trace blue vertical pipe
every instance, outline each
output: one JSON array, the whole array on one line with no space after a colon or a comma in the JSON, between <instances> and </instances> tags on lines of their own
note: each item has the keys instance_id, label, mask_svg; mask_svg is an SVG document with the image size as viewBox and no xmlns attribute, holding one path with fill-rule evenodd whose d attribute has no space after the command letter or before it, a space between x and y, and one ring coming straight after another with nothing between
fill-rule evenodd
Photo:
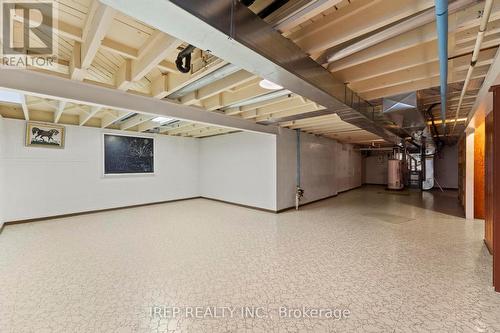
<instances>
[{"instance_id":1,"label":"blue vertical pipe","mask_svg":"<svg viewBox=\"0 0 500 333\"><path fill-rule=\"evenodd\" d=\"M297 129L296 132L296 152L297 156L296 161L296 184L297 188L300 188L301 184L301 162L300 143L300 129Z\"/></svg>"},{"instance_id":2,"label":"blue vertical pipe","mask_svg":"<svg viewBox=\"0 0 500 333\"><path fill-rule=\"evenodd\" d=\"M440 70L440 84L441 106L441 118L444 132L446 129L446 124L447 98L448 64L448 0L435 0L435 8L437 29Z\"/></svg>"}]
</instances>

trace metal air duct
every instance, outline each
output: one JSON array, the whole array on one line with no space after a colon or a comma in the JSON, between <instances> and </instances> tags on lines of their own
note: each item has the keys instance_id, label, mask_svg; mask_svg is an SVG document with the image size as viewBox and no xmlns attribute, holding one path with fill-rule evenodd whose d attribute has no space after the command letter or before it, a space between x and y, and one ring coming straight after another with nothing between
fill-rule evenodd
<instances>
[{"instance_id":1,"label":"metal air duct","mask_svg":"<svg viewBox=\"0 0 500 333\"><path fill-rule=\"evenodd\" d=\"M167 98L172 99L180 98L205 86L211 83L221 79L230 75L238 71L239 68L231 64L227 64L219 69L212 72L206 75L190 84L167 96Z\"/></svg>"},{"instance_id":2,"label":"metal air duct","mask_svg":"<svg viewBox=\"0 0 500 333\"><path fill-rule=\"evenodd\" d=\"M383 99L383 113L397 125L401 129L405 131L410 135L417 131L423 130L426 126L425 120L421 113L418 109L416 92L412 92L389 97Z\"/></svg>"}]
</instances>

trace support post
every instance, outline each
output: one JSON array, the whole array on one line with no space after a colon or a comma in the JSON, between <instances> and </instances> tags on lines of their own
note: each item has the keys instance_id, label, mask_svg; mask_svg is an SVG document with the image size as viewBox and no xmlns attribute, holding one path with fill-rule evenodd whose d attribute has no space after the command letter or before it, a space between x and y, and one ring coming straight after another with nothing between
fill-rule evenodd
<instances>
[{"instance_id":1,"label":"support post","mask_svg":"<svg viewBox=\"0 0 500 333\"><path fill-rule=\"evenodd\" d=\"M465 211L466 219L474 219L474 147L474 128L469 127L466 131L465 156L466 154L465 167Z\"/></svg>"},{"instance_id":2,"label":"support post","mask_svg":"<svg viewBox=\"0 0 500 333\"><path fill-rule=\"evenodd\" d=\"M421 148L421 170L420 189L423 190L424 190L424 183L426 179L426 138L424 137L422 137Z\"/></svg>"},{"instance_id":3,"label":"support post","mask_svg":"<svg viewBox=\"0 0 500 333\"><path fill-rule=\"evenodd\" d=\"M500 85L491 87L490 91L493 92L493 148L493 158L492 178L493 187L492 185L493 209L492 213L493 215L493 284L495 288L495 291L500 292L500 115Z\"/></svg>"},{"instance_id":4,"label":"support post","mask_svg":"<svg viewBox=\"0 0 500 333\"><path fill-rule=\"evenodd\" d=\"M300 129L296 129L296 156L297 154L296 163L296 184L297 188L301 188L301 150L300 152L301 146Z\"/></svg>"},{"instance_id":5,"label":"support post","mask_svg":"<svg viewBox=\"0 0 500 333\"><path fill-rule=\"evenodd\" d=\"M296 206L296 210L298 210L300 205L300 200L302 199L304 192L302 188L301 187L301 131L300 129L296 129L296 201L295 199Z\"/></svg>"},{"instance_id":6,"label":"support post","mask_svg":"<svg viewBox=\"0 0 500 333\"><path fill-rule=\"evenodd\" d=\"M403 140L402 152L402 156L403 174L403 183L405 187L409 184L407 184L408 176L408 164L407 157L406 144L406 140Z\"/></svg>"}]
</instances>

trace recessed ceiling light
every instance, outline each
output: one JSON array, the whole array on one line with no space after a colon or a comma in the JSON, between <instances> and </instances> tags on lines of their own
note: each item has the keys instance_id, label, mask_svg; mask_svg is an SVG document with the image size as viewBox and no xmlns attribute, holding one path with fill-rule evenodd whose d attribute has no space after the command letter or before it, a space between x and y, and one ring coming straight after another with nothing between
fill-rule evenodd
<instances>
[{"instance_id":1,"label":"recessed ceiling light","mask_svg":"<svg viewBox=\"0 0 500 333\"><path fill-rule=\"evenodd\" d=\"M266 79L262 79L259 84L262 88L270 90L276 90L283 89L283 87L277 84Z\"/></svg>"},{"instance_id":2,"label":"recessed ceiling light","mask_svg":"<svg viewBox=\"0 0 500 333\"><path fill-rule=\"evenodd\" d=\"M160 117L153 118L152 121L158 123L162 124L168 122L175 120L173 118L163 117L160 116Z\"/></svg>"}]
</instances>

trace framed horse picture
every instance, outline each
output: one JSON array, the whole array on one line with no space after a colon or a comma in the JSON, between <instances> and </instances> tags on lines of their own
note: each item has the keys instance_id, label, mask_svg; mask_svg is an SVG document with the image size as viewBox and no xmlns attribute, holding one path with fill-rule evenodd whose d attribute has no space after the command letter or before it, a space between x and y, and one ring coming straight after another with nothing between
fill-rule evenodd
<instances>
[{"instance_id":1,"label":"framed horse picture","mask_svg":"<svg viewBox=\"0 0 500 333\"><path fill-rule=\"evenodd\" d=\"M28 122L26 132L26 146L31 147L41 147L56 148L63 149L65 141L65 127L59 125L42 123Z\"/></svg>"}]
</instances>

